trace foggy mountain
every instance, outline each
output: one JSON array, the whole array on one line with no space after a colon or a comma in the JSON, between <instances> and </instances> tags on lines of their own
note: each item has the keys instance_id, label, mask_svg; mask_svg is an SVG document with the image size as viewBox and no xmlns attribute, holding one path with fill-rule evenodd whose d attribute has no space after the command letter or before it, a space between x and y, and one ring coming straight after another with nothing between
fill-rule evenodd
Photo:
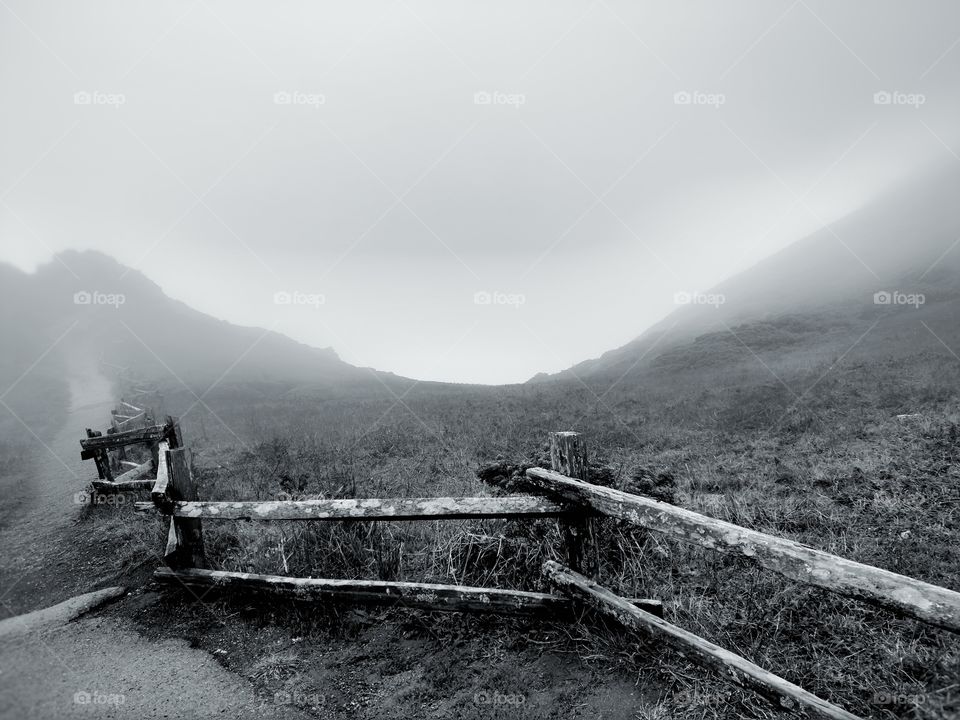
<instances>
[{"instance_id":1,"label":"foggy mountain","mask_svg":"<svg viewBox=\"0 0 960 720\"><path fill-rule=\"evenodd\" d=\"M684 293L676 299L684 305L632 342L552 376L538 375L531 382L561 379L606 382L653 368L721 367L746 362L786 363L797 354L845 353L869 327L874 329L858 346L858 352L879 355L907 353L929 346L943 351L959 333L954 319L960 310L960 214L960 174L951 167L906 184L703 293ZM147 277L100 253L67 251L30 275L0 263L0 329L9 347L0 376L11 382L66 333L36 370L54 378L61 352L85 354L115 366L136 368L141 375L203 388L213 382L279 382L295 386L380 385L370 372L341 361L333 349L316 349L269 330L234 325L211 317L169 297ZM405 385L411 381L386 373L376 373L380 381ZM876 303L875 293L886 293L890 304Z\"/></svg>"},{"instance_id":2,"label":"foggy mountain","mask_svg":"<svg viewBox=\"0 0 960 720\"><path fill-rule=\"evenodd\" d=\"M956 318L960 316L960 173L952 166L897 187L856 211L703 293L678 293L678 309L630 343L557 374L535 376L530 383L558 379L608 382L655 367L754 362L768 351L780 356L794 352L845 352L872 326L873 330L857 344L861 354L902 354L930 346L941 352L960 347Z\"/></svg>"},{"instance_id":3,"label":"foggy mountain","mask_svg":"<svg viewBox=\"0 0 960 720\"><path fill-rule=\"evenodd\" d=\"M7 265L0 265L0 307L0 328L11 351L5 354L6 365L0 372L12 381L48 349L44 362L51 375L63 353L87 355L113 366L134 368L139 376L203 388L215 382L270 382L332 384L372 380L371 373L341 361L332 349L317 349L296 342L283 335L263 329L239 326L211 317L165 295L159 287L138 271L132 270L99 252L64 252L30 275Z\"/></svg>"}]
</instances>

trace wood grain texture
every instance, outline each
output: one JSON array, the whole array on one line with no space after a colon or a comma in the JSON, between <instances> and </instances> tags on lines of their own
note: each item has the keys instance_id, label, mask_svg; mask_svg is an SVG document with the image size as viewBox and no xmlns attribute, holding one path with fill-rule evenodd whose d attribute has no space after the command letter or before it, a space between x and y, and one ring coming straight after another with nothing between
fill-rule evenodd
<instances>
[{"instance_id":1,"label":"wood grain texture","mask_svg":"<svg viewBox=\"0 0 960 720\"><path fill-rule=\"evenodd\" d=\"M155 480L151 494L151 498L153 502L158 508L165 509L170 509L173 499L168 496L169 477L169 473L167 461L167 453L169 449L169 445L168 441L161 441L157 447L157 470Z\"/></svg>"},{"instance_id":2,"label":"wood grain texture","mask_svg":"<svg viewBox=\"0 0 960 720\"><path fill-rule=\"evenodd\" d=\"M568 565L579 571L591 576L596 575L599 567L599 551L596 543L597 523L586 516L581 516L559 521L559 526L565 557ZM561 474L586 481L590 478L586 442L580 434L572 431L550 432L549 443L552 469Z\"/></svg>"},{"instance_id":3,"label":"wood grain texture","mask_svg":"<svg viewBox=\"0 0 960 720\"><path fill-rule=\"evenodd\" d=\"M545 498L524 496L498 498L486 497L473 497L334 499L325 500L216 502L212 501L174 502L166 508L150 503L136 503L135 508L139 511L153 511L170 512L176 517L230 520L342 520L391 520L398 521L513 517L511 518L554 517L577 513L563 504Z\"/></svg>"},{"instance_id":4,"label":"wood grain texture","mask_svg":"<svg viewBox=\"0 0 960 720\"><path fill-rule=\"evenodd\" d=\"M197 518L184 518L172 517L171 541L175 535L175 542L169 542L164 560L172 567L179 568L208 568L205 554L201 520ZM197 487L192 474L190 451L184 447L165 451L169 478L166 495L173 501L196 501L198 494Z\"/></svg>"},{"instance_id":5,"label":"wood grain texture","mask_svg":"<svg viewBox=\"0 0 960 720\"><path fill-rule=\"evenodd\" d=\"M211 570L159 568L153 576L157 581L205 589L216 588L240 592L265 592L302 600L333 601L347 603L402 606L428 610L468 612L491 612L540 616L551 619L571 619L582 613L583 607L566 597L542 593L451 585L408 582L302 578ZM662 616L662 604L659 600L637 599L630 602Z\"/></svg>"},{"instance_id":6,"label":"wood grain texture","mask_svg":"<svg viewBox=\"0 0 960 720\"><path fill-rule=\"evenodd\" d=\"M89 437L80 441L81 446L84 451L81 455L82 459L89 459L95 453L100 451L137 443L152 443L165 439L169 428L165 425L155 425L148 427L119 432L104 436Z\"/></svg>"},{"instance_id":7,"label":"wood grain texture","mask_svg":"<svg viewBox=\"0 0 960 720\"><path fill-rule=\"evenodd\" d=\"M600 513L701 546L750 558L763 567L795 580L868 602L955 632L960 632L960 593L885 570L839 557L793 541L752 530L706 516L663 502L584 482L541 468L532 468L525 473L533 485L571 502L578 502Z\"/></svg>"}]
</instances>

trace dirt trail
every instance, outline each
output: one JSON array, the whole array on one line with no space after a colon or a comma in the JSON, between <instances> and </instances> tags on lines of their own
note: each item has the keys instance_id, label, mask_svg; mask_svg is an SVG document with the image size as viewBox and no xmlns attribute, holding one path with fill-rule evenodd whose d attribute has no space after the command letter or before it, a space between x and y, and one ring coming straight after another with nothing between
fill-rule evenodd
<instances>
[{"instance_id":1,"label":"dirt trail","mask_svg":"<svg viewBox=\"0 0 960 720\"><path fill-rule=\"evenodd\" d=\"M221 667L210 655L174 638L153 643L127 628L124 618L99 616L28 632L0 644L0 718L106 717L167 718L171 717L300 718L297 708L276 704L273 698L258 698L249 684ZM95 475L93 462L81 462L79 441L86 427L104 428L115 400L113 384L98 369L92 354L71 356L68 377L71 401L57 430L34 442L27 471L20 477L4 477L0 491L4 492L6 512L0 519L0 617L15 616L49 606L104 584L103 569L84 534L90 528L74 525L85 507L74 499Z\"/></svg>"},{"instance_id":2,"label":"dirt trail","mask_svg":"<svg viewBox=\"0 0 960 720\"><path fill-rule=\"evenodd\" d=\"M198 718L221 717L241 719L265 718L292 719L306 717L293 706L277 704L275 697L259 697L248 684L219 665L205 652L189 647L185 641L171 639L153 643L123 628L116 619L100 617L84 619L44 632L34 633L4 644L0 653L0 718L24 720L58 718Z\"/></svg>"},{"instance_id":3,"label":"dirt trail","mask_svg":"<svg viewBox=\"0 0 960 720\"><path fill-rule=\"evenodd\" d=\"M111 381L100 372L92 355L77 353L70 356L68 374L70 404L54 436L34 439L27 470L22 478L5 478L3 486L8 509L0 522L0 546L4 550L0 565L0 617L27 612L61 601L76 591L76 582L63 582L70 569L56 564L62 557L62 544L69 541L70 528L83 507L75 499L95 474L93 463L81 461L79 441L87 427L104 428L115 399ZM87 578L91 587L95 584L96 578Z\"/></svg>"}]
</instances>

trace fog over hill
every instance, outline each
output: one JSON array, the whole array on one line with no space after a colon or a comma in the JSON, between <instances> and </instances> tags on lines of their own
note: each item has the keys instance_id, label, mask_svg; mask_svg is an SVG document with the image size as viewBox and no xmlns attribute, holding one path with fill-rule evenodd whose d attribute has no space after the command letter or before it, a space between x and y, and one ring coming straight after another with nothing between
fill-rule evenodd
<instances>
[{"instance_id":1,"label":"fog over hill","mask_svg":"<svg viewBox=\"0 0 960 720\"><path fill-rule=\"evenodd\" d=\"M610 380L675 363L684 366L708 346L711 352L696 362L722 365L727 358L712 353L716 344L729 345L740 362L773 350L763 327L815 328L799 337L792 335L779 352L812 351L828 342L841 354L876 322L875 332L859 348L882 353L934 343L942 352L952 348L960 302L960 211L954 202L960 195L960 173L952 166L903 184L850 214L705 292L687 293L676 299L685 304L632 342L552 376L539 374L532 383L556 379ZM201 389L225 382L278 382L293 386L407 386L409 381L386 372L372 372L341 361L334 350L307 346L269 329L238 326L197 311L167 295L146 276L100 253L67 251L31 274L0 263L0 326L9 347L0 374L11 382L42 356L38 369L54 379L62 352L89 354L112 365L136 367L139 373ZM910 326L892 344L883 333L899 323ZM890 293L890 305L876 304L874 294ZM921 308L911 304L912 295L924 298Z\"/></svg>"},{"instance_id":2,"label":"fog over hill","mask_svg":"<svg viewBox=\"0 0 960 720\"><path fill-rule=\"evenodd\" d=\"M136 270L130 269L101 253L68 251L28 275L8 265L0 265L2 281L0 327L13 352L5 354L6 366L3 375L15 377L43 354L52 361L66 353L89 354L110 365L135 368L139 375L203 388L215 382L270 382L330 384L373 380L370 372L342 362L332 348L314 349L268 329L239 326L213 318L165 295L158 285Z\"/></svg>"},{"instance_id":3,"label":"fog over hill","mask_svg":"<svg viewBox=\"0 0 960 720\"><path fill-rule=\"evenodd\" d=\"M936 331L940 339L957 336L956 319L960 310L960 212L960 169L951 165L893 189L845 217L704 292L682 294L676 298L682 306L628 344L552 376L539 375L531 380L536 383L552 378L611 379L652 366L663 353L679 353L693 339L720 332L747 354L764 350L747 342L743 329L751 324L794 322L803 318L828 323L806 340L810 344L821 343L830 324L846 327L838 343L853 342L876 321L881 332L888 320L906 310L914 311L904 319L943 319L942 331ZM911 325L925 341L939 342L918 322ZM922 307L916 309L913 296L922 296ZM875 293L888 293L876 299Z\"/></svg>"}]
</instances>

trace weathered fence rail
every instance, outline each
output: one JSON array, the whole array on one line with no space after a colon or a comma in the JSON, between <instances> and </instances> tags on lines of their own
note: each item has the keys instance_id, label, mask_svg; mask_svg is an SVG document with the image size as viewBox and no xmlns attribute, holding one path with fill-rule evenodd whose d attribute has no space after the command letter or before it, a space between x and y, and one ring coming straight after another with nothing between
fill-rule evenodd
<instances>
[{"instance_id":1,"label":"weathered fence rail","mask_svg":"<svg viewBox=\"0 0 960 720\"><path fill-rule=\"evenodd\" d=\"M388 581L301 578L188 568L179 570L161 568L153 575L159 582L203 589L250 590L282 595L301 600L322 600L341 603L358 603L380 605L399 605L429 610L464 612L501 612L509 614L536 615L548 618L572 618L582 613L582 607L566 597L543 593L441 584ZM625 601L655 616L662 616L663 608L661 601L649 599L630 599Z\"/></svg>"},{"instance_id":2,"label":"weathered fence rail","mask_svg":"<svg viewBox=\"0 0 960 720\"><path fill-rule=\"evenodd\" d=\"M757 692L785 710L801 709L815 716L835 720L856 720L856 716L822 699L739 656L637 607L591 580L555 562L549 561L544 565L544 572L552 583L568 594L616 620L626 627L638 630L653 637L682 654L712 669L728 681Z\"/></svg>"},{"instance_id":3,"label":"weathered fence rail","mask_svg":"<svg viewBox=\"0 0 960 720\"><path fill-rule=\"evenodd\" d=\"M795 580L875 604L955 632L960 632L960 593L892 572L839 557L793 541L742 527L663 502L584 482L541 468L526 470L526 476L536 487L572 502L584 505L603 515L616 518L647 529L658 531L684 541L751 559L763 567Z\"/></svg>"},{"instance_id":4,"label":"weathered fence rail","mask_svg":"<svg viewBox=\"0 0 960 720\"><path fill-rule=\"evenodd\" d=\"M371 499L323 499L290 501L242 502L180 501L163 510L152 502L137 502L134 509L144 512L162 512L176 517L215 520L311 520L348 521L392 520L397 521L502 518L521 518L573 516L579 513L567 505L544 498L519 496L515 497L462 497Z\"/></svg>"}]
</instances>

